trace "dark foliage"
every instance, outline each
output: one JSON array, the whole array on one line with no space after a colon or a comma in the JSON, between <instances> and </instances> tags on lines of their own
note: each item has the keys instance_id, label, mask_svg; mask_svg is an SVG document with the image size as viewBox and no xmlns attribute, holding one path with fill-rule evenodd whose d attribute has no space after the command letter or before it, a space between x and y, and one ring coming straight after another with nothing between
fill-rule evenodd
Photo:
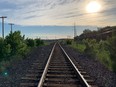
<instances>
[{"instance_id":1,"label":"dark foliage","mask_svg":"<svg viewBox=\"0 0 116 87\"><path fill-rule=\"evenodd\" d=\"M31 48L35 46L39 46L44 44L44 42L43 41L39 39L34 39L36 40L32 39L26 39L25 41L24 37L26 37L24 35L22 36L20 31L16 31L12 33L10 32L11 33L4 38L6 39L0 38L0 61L7 61L12 60L12 57L15 56L16 57L21 56L25 56L25 55L29 50Z\"/></svg>"},{"instance_id":2,"label":"dark foliage","mask_svg":"<svg viewBox=\"0 0 116 87\"><path fill-rule=\"evenodd\" d=\"M11 48L11 55L18 54L24 54L25 50L26 52L27 47L25 43L24 38L25 37L21 36L21 32L20 31L16 31L13 33L11 33L7 36L6 36L5 40L6 44L10 44Z\"/></svg>"},{"instance_id":3,"label":"dark foliage","mask_svg":"<svg viewBox=\"0 0 116 87\"><path fill-rule=\"evenodd\" d=\"M84 52L82 52L88 56L90 57L88 58L94 58L98 60L106 66L111 70L115 71L116 73L116 26L110 27L111 26L106 26L108 27L100 28L96 31L93 31L85 30L83 34L77 37L78 38L77 41L79 45L79 42L83 42L82 43L85 47Z\"/></svg>"},{"instance_id":4,"label":"dark foliage","mask_svg":"<svg viewBox=\"0 0 116 87\"><path fill-rule=\"evenodd\" d=\"M69 39L67 39L66 42L66 44L70 45L71 43L72 45L72 41Z\"/></svg>"},{"instance_id":5,"label":"dark foliage","mask_svg":"<svg viewBox=\"0 0 116 87\"><path fill-rule=\"evenodd\" d=\"M35 45L35 41L32 39L26 39L26 42L27 46L32 47L36 46Z\"/></svg>"},{"instance_id":6,"label":"dark foliage","mask_svg":"<svg viewBox=\"0 0 116 87\"><path fill-rule=\"evenodd\" d=\"M45 43L43 41L39 39L35 39L36 45L37 46L43 45Z\"/></svg>"}]
</instances>

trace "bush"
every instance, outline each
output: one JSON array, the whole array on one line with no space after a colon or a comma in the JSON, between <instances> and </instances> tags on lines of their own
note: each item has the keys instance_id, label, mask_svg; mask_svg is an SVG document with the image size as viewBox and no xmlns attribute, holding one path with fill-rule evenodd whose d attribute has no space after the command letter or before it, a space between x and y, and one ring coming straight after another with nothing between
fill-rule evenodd
<instances>
[{"instance_id":1,"label":"bush","mask_svg":"<svg viewBox=\"0 0 116 87\"><path fill-rule=\"evenodd\" d=\"M85 43L86 47L84 51L84 55L85 54L91 58L95 58L96 59L97 57L97 61L98 60L106 66L111 70L114 70L115 72L116 68L116 58L115 60L116 56L115 57L116 53L115 55L116 51L115 49L114 51L115 47L114 43L115 44L114 38L109 38L109 41L102 41L102 40L99 42L98 42L94 39L89 39L83 40L83 43Z\"/></svg>"},{"instance_id":2,"label":"bush","mask_svg":"<svg viewBox=\"0 0 116 87\"><path fill-rule=\"evenodd\" d=\"M25 41L24 36L22 36L20 31L16 31L12 33L10 32L9 36L8 34L5 39L1 38L0 39L0 72L5 70L7 66L10 66L8 65L12 64L12 60L14 62L19 60L23 60L22 59L26 57L24 56L28 53L26 52L29 52L29 49L35 46L39 46L44 44L44 43L43 41L39 39L34 39L36 40L32 39L26 39Z\"/></svg>"},{"instance_id":3,"label":"bush","mask_svg":"<svg viewBox=\"0 0 116 87\"><path fill-rule=\"evenodd\" d=\"M43 45L45 43L43 41L39 39L35 39L36 45L37 46Z\"/></svg>"},{"instance_id":4,"label":"bush","mask_svg":"<svg viewBox=\"0 0 116 87\"><path fill-rule=\"evenodd\" d=\"M90 32L89 30L85 30L83 33L87 34L86 35L82 41L80 39L76 45L74 45L76 48L80 50L79 47L80 49L80 44L84 46L85 45L84 51L80 51L82 52L88 56L92 58L96 58L98 60L103 64L109 68L109 69L115 71L116 73L116 26L114 27L108 27L98 30L98 33L96 30L95 34L96 33L95 35L93 33L94 38L96 38L95 36L97 34L99 35L102 31L103 33L105 29L110 28L110 29L112 32L113 33L111 37L111 35L107 35L103 37L108 37L100 41L100 37L99 40L96 41L96 40L89 37L88 38L90 39L85 39L88 37L86 36L91 36L89 32ZM93 30L92 32L94 33ZM82 47L81 49L83 49Z\"/></svg>"},{"instance_id":5,"label":"bush","mask_svg":"<svg viewBox=\"0 0 116 87\"><path fill-rule=\"evenodd\" d=\"M66 39L66 44L69 45L73 44L72 43L72 41L68 39L67 41Z\"/></svg>"},{"instance_id":6,"label":"bush","mask_svg":"<svg viewBox=\"0 0 116 87\"><path fill-rule=\"evenodd\" d=\"M108 42L106 41L100 41L98 46L96 55L99 61L100 61L111 70L112 68L112 62L110 56L110 51L108 49Z\"/></svg>"},{"instance_id":7,"label":"bush","mask_svg":"<svg viewBox=\"0 0 116 87\"><path fill-rule=\"evenodd\" d=\"M108 49L110 53L110 57L112 61L112 67L115 72L116 72L116 35L114 33L111 39L110 37L108 40L109 45L108 43Z\"/></svg>"},{"instance_id":8,"label":"bush","mask_svg":"<svg viewBox=\"0 0 116 87\"><path fill-rule=\"evenodd\" d=\"M11 51L10 46L11 48L10 44L6 44L4 40L1 38L0 39L0 61L9 59L7 57L10 55Z\"/></svg>"},{"instance_id":9,"label":"bush","mask_svg":"<svg viewBox=\"0 0 116 87\"><path fill-rule=\"evenodd\" d=\"M28 47L34 47L35 45L35 41L32 39L26 39L26 43Z\"/></svg>"},{"instance_id":10,"label":"bush","mask_svg":"<svg viewBox=\"0 0 116 87\"><path fill-rule=\"evenodd\" d=\"M5 41L7 45L10 44L11 48L11 55L22 54L20 55L24 54L25 50L26 52L27 46L25 43L24 38L25 37L21 36L21 32L19 31L15 31L14 33L10 33L7 37L6 35Z\"/></svg>"},{"instance_id":11,"label":"bush","mask_svg":"<svg viewBox=\"0 0 116 87\"><path fill-rule=\"evenodd\" d=\"M85 39L87 40L83 40L83 44L84 43L86 47L84 51L84 55L85 54L91 58L95 58L96 57L96 53L97 49L96 51L97 45L96 44L96 40L94 39L90 40L92 39Z\"/></svg>"},{"instance_id":12,"label":"bush","mask_svg":"<svg viewBox=\"0 0 116 87\"><path fill-rule=\"evenodd\" d=\"M86 47L85 44L81 43L72 42L71 47L72 47L78 51L79 52L83 53Z\"/></svg>"}]
</instances>

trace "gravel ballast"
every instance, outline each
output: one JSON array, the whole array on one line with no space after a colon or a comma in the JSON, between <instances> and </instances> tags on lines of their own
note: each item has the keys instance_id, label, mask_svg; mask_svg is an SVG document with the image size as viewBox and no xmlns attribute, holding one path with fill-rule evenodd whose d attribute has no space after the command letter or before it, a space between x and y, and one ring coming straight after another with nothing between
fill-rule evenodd
<instances>
[{"instance_id":1,"label":"gravel ballast","mask_svg":"<svg viewBox=\"0 0 116 87\"><path fill-rule=\"evenodd\" d=\"M26 58L23 60L21 60L17 62L12 63L12 66L7 69L8 74L9 75L5 76L2 74L0 74L0 87L19 87L19 85L21 81L21 77L25 76L25 74L26 74L28 69L29 69L33 62L35 62L37 60L41 60L46 62L48 58L50 53L53 46L54 45L47 45L49 46L44 46L38 47L34 49L27 55L26 54Z\"/></svg>"},{"instance_id":2,"label":"gravel ballast","mask_svg":"<svg viewBox=\"0 0 116 87\"><path fill-rule=\"evenodd\" d=\"M75 59L75 61L77 61L84 69L95 81L96 84L100 87L116 87L116 73L115 73L111 71L107 69L109 68L107 68L97 60L90 58L87 57L83 55L78 52L76 52L78 51L68 46L63 46L66 51L70 57Z\"/></svg>"}]
</instances>

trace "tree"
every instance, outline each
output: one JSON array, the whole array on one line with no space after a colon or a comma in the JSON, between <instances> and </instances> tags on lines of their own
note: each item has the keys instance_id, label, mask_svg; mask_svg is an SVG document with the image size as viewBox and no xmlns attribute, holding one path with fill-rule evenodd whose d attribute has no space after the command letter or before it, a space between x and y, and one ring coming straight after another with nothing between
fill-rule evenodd
<instances>
[{"instance_id":1,"label":"tree","mask_svg":"<svg viewBox=\"0 0 116 87\"><path fill-rule=\"evenodd\" d=\"M0 61L5 60L6 60L10 57L8 57L10 54L11 53L10 44L6 44L4 40L1 38L0 39Z\"/></svg>"},{"instance_id":2,"label":"tree","mask_svg":"<svg viewBox=\"0 0 116 87\"><path fill-rule=\"evenodd\" d=\"M7 36L6 37L5 41L8 45L9 43L11 47L11 53L12 55L17 54L21 54L25 52L27 47L24 40L24 37L21 36L21 32L20 31L16 31L13 33L11 33Z\"/></svg>"},{"instance_id":3,"label":"tree","mask_svg":"<svg viewBox=\"0 0 116 87\"><path fill-rule=\"evenodd\" d=\"M86 28L83 32L83 34L89 33L93 32L91 30L87 29Z\"/></svg>"},{"instance_id":4,"label":"tree","mask_svg":"<svg viewBox=\"0 0 116 87\"><path fill-rule=\"evenodd\" d=\"M36 46L35 45L35 41L32 39L26 39L26 42L27 46L32 47Z\"/></svg>"},{"instance_id":5,"label":"tree","mask_svg":"<svg viewBox=\"0 0 116 87\"><path fill-rule=\"evenodd\" d=\"M40 37L39 39L35 39L36 45L37 46L43 45L44 43L41 39L40 41Z\"/></svg>"}]
</instances>

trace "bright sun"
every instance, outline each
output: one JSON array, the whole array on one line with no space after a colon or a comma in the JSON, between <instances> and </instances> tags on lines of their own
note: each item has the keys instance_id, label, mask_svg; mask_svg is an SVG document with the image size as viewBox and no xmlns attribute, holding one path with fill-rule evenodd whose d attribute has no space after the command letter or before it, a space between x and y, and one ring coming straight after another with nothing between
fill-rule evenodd
<instances>
[{"instance_id":1,"label":"bright sun","mask_svg":"<svg viewBox=\"0 0 116 87\"><path fill-rule=\"evenodd\" d=\"M99 12L101 8L101 6L98 2L94 1L90 2L86 7L86 10L88 13L92 13Z\"/></svg>"}]
</instances>

